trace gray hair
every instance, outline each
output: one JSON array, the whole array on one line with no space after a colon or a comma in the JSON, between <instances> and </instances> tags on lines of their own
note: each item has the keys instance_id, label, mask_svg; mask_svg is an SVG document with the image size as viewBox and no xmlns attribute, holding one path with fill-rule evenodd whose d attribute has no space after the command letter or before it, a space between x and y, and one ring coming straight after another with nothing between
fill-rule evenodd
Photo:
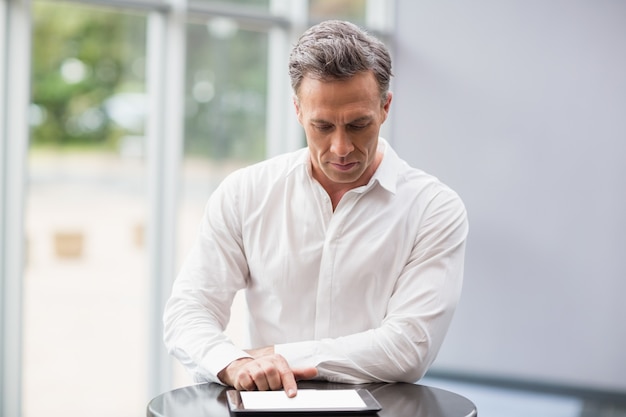
<instances>
[{"instance_id":1,"label":"gray hair","mask_svg":"<svg viewBox=\"0 0 626 417\"><path fill-rule=\"evenodd\" d=\"M334 20L329 20L315 25L302 34L297 43L292 49L289 60L289 73L293 90L296 96L304 76L324 81L329 80L342 80L347 79L361 72L372 71L378 83L381 99L384 103L387 97L390 81L392 75L390 54L386 46L379 40L350 22Z\"/></svg>"}]
</instances>

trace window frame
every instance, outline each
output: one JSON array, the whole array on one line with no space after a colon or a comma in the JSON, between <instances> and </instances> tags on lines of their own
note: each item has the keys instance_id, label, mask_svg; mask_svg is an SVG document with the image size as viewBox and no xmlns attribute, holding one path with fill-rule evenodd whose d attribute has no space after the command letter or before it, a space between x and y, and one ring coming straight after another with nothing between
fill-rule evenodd
<instances>
[{"instance_id":1,"label":"window frame","mask_svg":"<svg viewBox=\"0 0 626 417\"><path fill-rule=\"evenodd\" d=\"M30 0L3 0L0 4L0 21L4 30L0 36L0 89L0 338L3 342L0 346L0 415L9 417L21 416L22 350L22 309L23 291L22 280L25 255L25 240L23 228L26 168L26 158L29 134L29 120L28 115L30 92L30 47L31 41Z\"/></svg>"},{"instance_id":2,"label":"window frame","mask_svg":"<svg viewBox=\"0 0 626 417\"><path fill-rule=\"evenodd\" d=\"M176 244L180 173L183 154L184 129L185 39L187 18L227 17L268 30L269 40L266 137L266 156L272 156L302 147L302 131L295 117L285 117L293 112L291 87L285 69L290 48L309 24L307 0L271 0L267 12L249 6L196 0L69 0L77 3L146 12L147 18L147 90L149 109L146 130L147 141L148 215L148 268L151 304L149 308L148 397L152 397L172 388L172 361L162 343L162 312L176 273ZM31 58L32 0L0 0L0 94L0 340L0 417L22 417L22 313L24 262L26 254L26 244L24 224L25 198L27 192ZM368 0L366 7L366 26L378 35L389 34L392 26L395 0Z\"/></svg>"}]
</instances>

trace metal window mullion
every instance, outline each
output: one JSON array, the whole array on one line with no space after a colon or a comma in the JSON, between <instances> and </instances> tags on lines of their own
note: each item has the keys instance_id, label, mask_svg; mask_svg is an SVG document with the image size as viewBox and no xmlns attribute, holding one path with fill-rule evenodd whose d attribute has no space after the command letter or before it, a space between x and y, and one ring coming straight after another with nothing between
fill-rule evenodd
<instances>
[{"instance_id":1,"label":"metal window mullion","mask_svg":"<svg viewBox=\"0 0 626 417\"><path fill-rule=\"evenodd\" d=\"M290 21L284 17L283 14L274 12L271 6L269 12L257 10L248 6L221 2L208 2L205 0L189 0L188 5L188 13L195 18L201 18L208 19L215 16L230 18L235 20L241 23L266 29L275 26L280 26L287 27Z\"/></svg>"},{"instance_id":2,"label":"metal window mullion","mask_svg":"<svg viewBox=\"0 0 626 417\"><path fill-rule=\"evenodd\" d=\"M186 14L184 0L175 0L167 12L154 12L148 18L148 45L147 86L149 101L146 140L148 152L149 206L148 238L149 252L149 275L151 291L149 315L149 331L148 396L152 397L171 388L172 378L172 363L163 345L162 314L176 271L176 236L178 215L180 171L183 146L183 140Z\"/></svg>"},{"instance_id":3,"label":"metal window mullion","mask_svg":"<svg viewBox=\"0 0 626 417\"><path fill-rule=\"evenodd\" d=\"M93 5L116 9L124 9L144 11L168 11L170 6L166 1L162 0L64 0L71 3Z\"/></svg>"},{"instance_id":4,"label":"metal window mullion","mask_svg":"<svg viewBox=\"0 0 626 417\"><path fill-rule=\"evenodd\" d=\"M14 0L2 4L1 22L4 32L0 39L1 58L0 63L3 67L0 80L1 87L0 124L0 285L0 334L2 341L0 361L0 417L20 417L22 408L22 322L23 280L25 253L24 217L27 156L29 136L29 119L28 114L30 101L31 23L30 0Z\"/></svg>"}]
</instances>

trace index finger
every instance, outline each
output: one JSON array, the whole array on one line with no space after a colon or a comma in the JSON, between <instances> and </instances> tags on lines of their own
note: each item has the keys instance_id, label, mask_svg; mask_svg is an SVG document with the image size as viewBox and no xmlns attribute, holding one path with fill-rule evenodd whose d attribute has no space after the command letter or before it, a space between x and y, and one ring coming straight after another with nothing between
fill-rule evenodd
<instances>
[{"instance_id":1,"label":"index finger","mask_svg":"<svg viewBox=\"0 0 626 417\"><path fill-rule=\"evenodd\" d=\"M295 397L297 394L297 385L295 377L293 372L284 359L282 364L279 368L280 375L283 388L289 398Z\"/></svg>"}]
</instances>

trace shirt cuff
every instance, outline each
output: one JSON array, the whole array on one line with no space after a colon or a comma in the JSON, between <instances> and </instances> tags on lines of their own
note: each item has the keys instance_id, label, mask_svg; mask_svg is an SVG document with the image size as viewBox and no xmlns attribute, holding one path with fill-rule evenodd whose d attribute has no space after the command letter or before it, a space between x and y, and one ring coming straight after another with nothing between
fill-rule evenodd
<instances>
[{"instance_id":1,"label":"shirt cuff","mask_svg":"<svg viewBox=\"0 0 626 417\"><path fill-rule=\"evenodd\" d=\"M299 342L280 344L274 345L274 352L284 357L289 364L290 368L301 368L316 367L320 362L316 353L317 351L318 342L314 341L305 341L303 342Z\"/></svg>"},{"instance_id":2,"label":"shirt cuff","mask_svg":"<svg viewBox=\"0 0 626 417\"><path fill-rule=\"evenodd\" d=\"M231 344L224 343L216 346L210 350L200 364L200 366L209 372L212 380L215 382L222 383L217 376L217 374L235 360L243 358L251 358L251 356L246 352L238 348Z\"/></svg>"}]
</instances>

